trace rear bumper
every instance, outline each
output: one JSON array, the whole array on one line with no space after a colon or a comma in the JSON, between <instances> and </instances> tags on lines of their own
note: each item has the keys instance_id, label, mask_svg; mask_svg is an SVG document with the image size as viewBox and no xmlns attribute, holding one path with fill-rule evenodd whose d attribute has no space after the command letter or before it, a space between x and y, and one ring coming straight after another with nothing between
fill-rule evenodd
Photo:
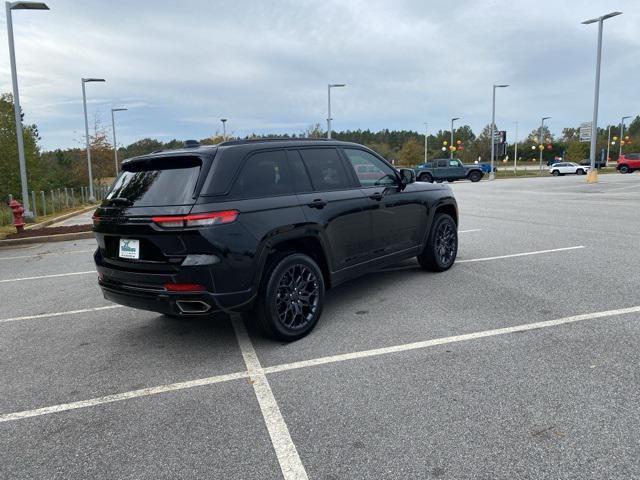
<instances>
[{"instance_id":1,"label":"rear bumper","mask_svg":"<svg viewBox=\"0 0 640 480\"><path fill-rule=\"evenodd\" d=\"M252 290L219 293L211 291L199 292L169 292L162 286L166 283L200 283L208 289L212 288L211 273L207 267L191 267L179 269L174 273L144 273L110 268L102 264L99 253L95 253L96 267L99 277L98 282L106 299L116 303L134 308L153 311L166 314L190 316L195 315L204 315L222 311L225 312L245 310L251 306L255 296Z\"/></svg>"}]
</instances>

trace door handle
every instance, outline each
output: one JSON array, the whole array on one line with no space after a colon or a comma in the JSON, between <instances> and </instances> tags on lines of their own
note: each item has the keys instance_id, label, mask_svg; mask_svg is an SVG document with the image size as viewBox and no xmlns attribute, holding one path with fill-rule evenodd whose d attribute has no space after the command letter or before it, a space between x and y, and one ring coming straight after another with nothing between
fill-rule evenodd
<instances>
[{"instance_id":1,"label":"door handle","mask_svg":"<svg viewBox=\"0 0 640 480\"><path fill-rule=\"evenodd\" d=\"M327 202L321 199L314 199L313 201L307 204L309 207L314 208L321 209L328 204L327 203Z\"/></svg>"},{"instance_id":2,"label":"door handle","mask_svg":"<svg viewBox=\"0 0 640 480\"><path fill-rule=\"evenodd\" d=\"M379 201L383 199L384 195L380 192L375 192L368 197L371 198L371 199Z\"/></svg>"}]
</instances>

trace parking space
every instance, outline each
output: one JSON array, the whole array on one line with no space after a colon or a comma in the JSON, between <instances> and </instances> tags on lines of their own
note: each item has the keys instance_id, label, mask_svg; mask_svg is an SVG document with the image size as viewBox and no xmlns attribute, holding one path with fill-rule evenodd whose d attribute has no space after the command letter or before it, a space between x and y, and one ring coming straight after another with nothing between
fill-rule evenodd
<instances>
[{"instance_id":1,"label":"parking space","mask_svg":"<svg viewBox=\"0 0 640 480\"><path fill-rule=\"evenodd\" d=\"M567 177L452 184L461 212L459 262L448 272L430 275L411 260L371 274L329 292L320 325L308 336L292 345L265 340L248 321L249 338L237 316L177 321L154 313L113 306L101 297L90 253L96 242L84 240L0 251L0 366L3 380L0 407L0 478L309 478L632 478L640 475L638 467L637 343L640 332L639 255L634 245L640 225L634 206L640 199L638 176L603 175L598 186L585 186L584 179Z\"/></svg>"}]
</instances>

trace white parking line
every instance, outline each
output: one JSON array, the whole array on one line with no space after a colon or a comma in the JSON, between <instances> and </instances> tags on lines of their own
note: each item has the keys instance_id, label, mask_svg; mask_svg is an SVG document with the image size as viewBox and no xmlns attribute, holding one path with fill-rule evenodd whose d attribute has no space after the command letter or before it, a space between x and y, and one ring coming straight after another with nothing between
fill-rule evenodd
<instances>
[{"instance_id":1,"label":"white parking line","mask_svg":"<svg viewBox=\"0 0 640 480\"><path fill-rule=\"evenodd\" d=\"M0 261L9 260L13 260L33 258L41 257L46 256L61 256L65 255L74 254L94 252L96 250L94 249L90 250L82 250L63 252L50 252L37 254L16 256L10 257L0 257Z\"/></svg>"},{"instance_id":2,"label":"white parking line","mask_svg":"<svg viewBox=\"0 0 640 480\"><path fill-rule=\"evenodd\" d=\"M457 260L456 263L463 263L478 262L510 258L526 256L557 252L574 250L586 248L585 246L575 246L571 247L568 247L536 251L505 255L490 257L470 259Z\"/></svg>"},{"instance_id":3,"label":"white parking line","mask_svg":"<svg viewBox=\"0 0 640 480\"><path fill-rule=\"evenodd\" d=\"M96 270L90 270L92 271L70 272L71 273L55 274L38 276L26 277L10 279L6 279L0 280L0 283L9 283L21 281L35 280L40 279L60 277L91 274L96 274Z\"/></svg>"},{"instance_id":4,"label":"white parking line","mask_svg":"<svg viewBox=\"0 0 640 480\"><path fill-rule=\"evenodd\" d=\"M252 344L242 320L238 315L234 315L232 322L240 348L245 363L268 431L285 480L307 480L308 476L292 440L288 429Z\"/></svg>"},{"instance_id":5,"label":"white parking line","mask_svg":"<svg viewBox=\"0 0 640 480\"><path fill-rule=\"evenodd\" d=\"M457 232L460 234L461 233L469 233L481 231L483 229L469 229L465 230L461 230Z\"/></svg>"},{"instance_id":6,"label":"white parking line","mask_svg":"<svg viewBox=\"0 0 640 480\"><path fill-rule=\"evenodd\" d=\"M4 323L18 321L45 318L55 317L67 315L71 315L84 313L105 310L114 309L124 307L121 305L111 305L107 306L98 307L83 309L60 312L39 314L33 315L0 319L0 323Z\"/></svg>"},{"instance_id":7,"label":"white parking line","mask_svg":"<svg viewBox=\"0 0 640 480\"><path fill-rule=\"evenodd\" d=\"M427 348L434 346L540 329L590 320L617 316L633 313L640 313L640 306L630 307L565 317L557 319L471 333L382 348L322 357L263 368L260 365L252 345L240 339L249 340L243 325L234 321L234 327L240 343L247 366L251 371L239 372L137 390L80 401L12 413L0 414L0 423L8 421L56 413L134 398L218 383L236 379L251 377L255 386L260 377L269 374L314 366ZM278 448L282 449L278 454L283 456L285 467L295 467L296 458L297 452L292 442L289 446L290 436L266 379L256 387L256 397L265 403L261 405L267 426L275 429L274 447L278 443ZM307 478L290 476L285 478ZM292 451L296 455L289 456Z\"/></svg>"},{"instance_id":8,"label":"white parking line","mask_svg":"<svg viewBox=\"0 0 640 480\"><path fill-rule=\"evenodd\" d=\"M616 316L632 313L640 313L640 306L578 315L551 320L483 331L405 344L344 354L323 357L264 368L263 373L267 374L320 365L376 356L425 348L440 345L477 339L556 326L600 318Z\"/></svg>"},{"instance_id":9,"label":"white parking line","mask_svg":"<svg viewBox=\"0 0 640 480\"><path fill-rule=\"evenodd\" d=\"M163 393L209 385L248 377L248 372L238 372L234 373L221 375L188 381L153 387L130 391L91 399L24 411L0 415L0 423L15 420L45 415L94 406Z\"/></svg>"}]
</instances>

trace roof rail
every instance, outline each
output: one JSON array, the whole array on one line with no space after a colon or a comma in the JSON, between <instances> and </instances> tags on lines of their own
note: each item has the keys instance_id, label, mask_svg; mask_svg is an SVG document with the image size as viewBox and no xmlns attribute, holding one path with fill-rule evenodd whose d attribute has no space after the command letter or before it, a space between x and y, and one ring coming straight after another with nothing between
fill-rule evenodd
<instances>
[{"instance_id":1,"label":"roof rail","mask_svg":"<svg viewBox=\"0 0 640 480\"><path fill-rule=\"evenodd\" d=\"M320 138L296 138L285 137L281 138L257 138L237 140L231 140L222 142L217 145L220 146L239 145L252 143L273 142L286 142L288 141L293 142L316 141L335 141L334 139Z\"/></svg>"}]
</instances>

